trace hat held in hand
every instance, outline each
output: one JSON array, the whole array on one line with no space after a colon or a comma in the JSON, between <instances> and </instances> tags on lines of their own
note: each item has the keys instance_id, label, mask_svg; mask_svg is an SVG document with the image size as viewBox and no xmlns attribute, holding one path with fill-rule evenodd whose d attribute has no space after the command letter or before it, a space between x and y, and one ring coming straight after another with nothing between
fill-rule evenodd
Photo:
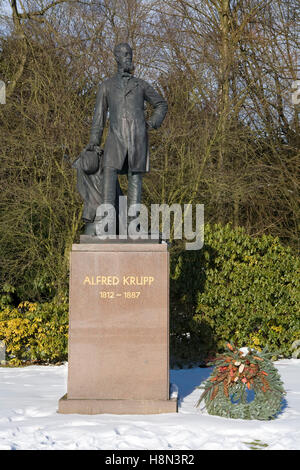
<instances>
[{"instance_id":1,"label":"hat held in hand","mask_svg":"<svg viewBox=\"0 0 300 470\"><path fill-rule=\"evenodd\" d=\"M81 163L82 170L87 174L89 175L94 174L98 171L99 168L100 158L103 152L103 150L96 146L92 149L88 148L88 147L82 151L80 155Z\"/></svg>"}]
</instances>

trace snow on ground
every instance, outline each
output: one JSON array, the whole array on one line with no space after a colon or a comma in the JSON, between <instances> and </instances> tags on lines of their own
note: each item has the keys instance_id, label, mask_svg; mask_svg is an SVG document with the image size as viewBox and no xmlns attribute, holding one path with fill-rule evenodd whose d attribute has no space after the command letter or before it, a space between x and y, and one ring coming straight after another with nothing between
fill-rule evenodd
<instances>
[{"instance_id":1,"label":"snow on ground","mask_svg":"<svg viewBox=\"0 0 300 470\"><path fill-rule=\"evenodd\" d=\"M179 391L179 414L143 415L64 415L56 413L58 400L66 392L67 364L60 366L32 366L21 368L0 368L0 449L66 449L140 450L138 449L161 450L234 449L246 450L253 447L253 441L257 441L257 448L264 444L262 448L276 450L300 450L300 359L280 360L275 363L284 382L287 393L283 409L278 417L271 421L249 421L228 419L209 415L205 411L194 407L202 390L195 389L210 373L210 369L197 368L171 371L171 382L177 384Z\"/></svg>"}]
</instances>

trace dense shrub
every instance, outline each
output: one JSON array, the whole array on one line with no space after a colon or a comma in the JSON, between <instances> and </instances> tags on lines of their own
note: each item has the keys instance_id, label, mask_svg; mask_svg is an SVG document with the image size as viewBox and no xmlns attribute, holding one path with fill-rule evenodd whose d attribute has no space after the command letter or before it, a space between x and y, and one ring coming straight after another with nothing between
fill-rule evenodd
<instances>
[{"instance_id":1,"label":"dense shrub","mask_svg":"<svg viewBox=\"0 0 300 470\"><path fill-rule=\"evenodd\" d=\"M280 244L278 238L267 236L253 238L247 235L243 228L232 229L230 225L205 225L205 243L203 249L198 251L180 251L173 255L171 266L171 357L184 360L198 360L223 349L224 342L232 342L239 346L250 346L260 349L267 346L269 350L287 357L291 355L292 342L300 338L300 263L290 250Z\"/></svg>"},{"instance_id":2,"label":"dense shrub","mask_svg":"<svg viewBox=\"0 0 300 470\"><path fill-rule=\"evenodd\" d=\"M59 300L60 302L43 303L41 304L25 301L20 303L17 307L13 307L9 302L9 296L2 296L0 315L0 340L4 341L6 348L7 357L9 364L16 365L20 365L28 361L47 362L55 363L67 359L68 323L68 305L65 298Z\"/></svg>"}]
</instances>

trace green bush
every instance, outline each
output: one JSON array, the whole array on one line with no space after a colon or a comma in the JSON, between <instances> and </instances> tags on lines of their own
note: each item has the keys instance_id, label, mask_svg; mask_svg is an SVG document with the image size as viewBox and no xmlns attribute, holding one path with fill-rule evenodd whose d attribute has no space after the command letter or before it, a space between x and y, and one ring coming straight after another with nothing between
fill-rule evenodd
<instances>
[{"instance_id":1,"label":"green bush","mask_svg":"<svg viewBox=\"0 0 300 470\"><path fill-rule=\"evenodd\" d=\"M0 340L4 341L6 348L8 362L12 365L22 365L28 361L33 362L48 362L53 363L63 361L67 359L68 328L68 305L65 298L49 303L33 303L28 301L22 302L16 307L11 306L9 295L2 295L0 301Z\"/></svg>"},{"instance_id":2,"label":"green bush","mask_svg":"<svg viewBox=\"0 0 300 470\"><path fill-rule=\"evenodd\" d=\"M233 229L229 224L225 226L217 225L205 225L205 243L201 251L179 251L172 256L171 267L171 357L186 361L200 360L223 349L224 343L233 342L239 347L246 346L254 347L259 350L267 346L271 352L278 353L286 357L290 357L292 342L300 338L300 260L294 256L289 248L282 246L277 238L265 235L254 238L246 234L243 228Z\"/></svg>"}]
</instances>

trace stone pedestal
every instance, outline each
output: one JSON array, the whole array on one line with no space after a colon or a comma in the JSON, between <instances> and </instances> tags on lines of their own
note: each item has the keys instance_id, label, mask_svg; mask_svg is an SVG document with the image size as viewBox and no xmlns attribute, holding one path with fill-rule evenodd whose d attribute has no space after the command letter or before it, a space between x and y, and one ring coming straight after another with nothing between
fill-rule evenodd
<instances>
[{"instance_id":1,"label":"stone pedestal","mask_svg":"<svg viewBox=\"0 0 300 470\"><path fill-rule=\"evenodd\" d=\"M177 411L177 399L169 399L169 255L166 243L121 243L87 244L73 245L71 255L70 286L70 320L69 343L68 390L66 395L59 400L59 412L91 414L103 413L132 414L166 413Z\"/></svg>"}]
</instances>

